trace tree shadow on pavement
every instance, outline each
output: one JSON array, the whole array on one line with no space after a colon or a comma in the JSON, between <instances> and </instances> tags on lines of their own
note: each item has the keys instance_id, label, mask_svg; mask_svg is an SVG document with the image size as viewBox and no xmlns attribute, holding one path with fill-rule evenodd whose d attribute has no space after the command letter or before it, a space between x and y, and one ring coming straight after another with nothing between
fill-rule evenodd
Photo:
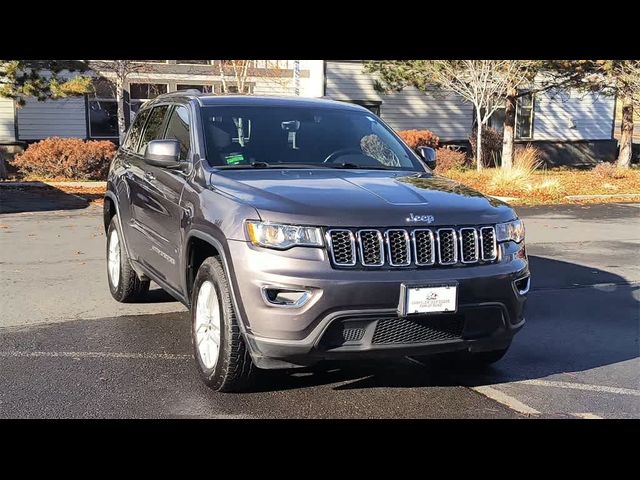
<instances>
[{"instance_id":1,"label":"tree shadow on pavement","mask_svg":"<svg viewBox=\"0 0 640 480\"><path fill-rule=\"evenodd\" d=\"M540 378L559 373L583 371L639 358L638 286L611 272L531 255L532 285L526 312L527 322L516 338L509 352L499 363L482 370L456 370L446 365L420 364L405 358L326 362L310 368L280 371L261 371L249 393L293 390L327 386L335 391L377 388L419 388L481 385ZM76 321L0 331L0 350L23 350L98 351L144 353L158 351L163 354L192 355L189 316L186 312ZM160 290L153 290L151 301L173 300ZM197 371L192 359L187 370L197 381Z\"/></svg>"},{"instance_id":2,"label":"tree shadow on pavement","mask_svg":"<svg viewBox=\"0 0 640 480\"><path fill-rule=\"evenodd\" d=\"M37 187L17 187L0 185L0 214L9 213L37 212L46 211L83 209L87 207L90 203L87 199L71 194L39 182L32 182L43 186Z\"/></svg>"},{"instance_id":3,"label":"tree shadow on pavement","mask_svg":"<svg viewBox=\"0 0 640 480\"><path fill-rule=\"evenodd\" d=\"M500 362L482 369L462 369L427 361L422 366L406 360L377 360L373 362L332 362L326 366L320 365L311 370L270 373L255 387L262 390L276 390L307 387L315 385L337 383L335 389L348 389L393 387L406 388L437 386L474 386L540 378L559 373L578 372L634 359L640 356L638 311L640 286L629 282L617 275L603 270L531 255L532 286L526 309L527 323L514 339L511 349Z\"/></svg>"}]
</instances>

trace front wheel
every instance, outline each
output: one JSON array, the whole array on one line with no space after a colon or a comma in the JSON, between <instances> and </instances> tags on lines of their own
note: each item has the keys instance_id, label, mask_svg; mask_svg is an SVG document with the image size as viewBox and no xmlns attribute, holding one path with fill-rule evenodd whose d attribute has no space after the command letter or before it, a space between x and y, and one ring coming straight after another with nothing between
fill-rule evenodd
<instances>
[{"instance_id":1,"label":"front wheel","mask_svg":"<svg viewBox=\"0 0 640 480\"><path fill-rule=\"evenodd\" d=\"M192 330L192 339L196 361L202 380L213 390L224 392L240 391L247 387L255 369L242 335L232 302L229 284L224 268L217 258L209 257L201 265L196 276L192 293L191 306Z\"/></svg>"}]
</instances>

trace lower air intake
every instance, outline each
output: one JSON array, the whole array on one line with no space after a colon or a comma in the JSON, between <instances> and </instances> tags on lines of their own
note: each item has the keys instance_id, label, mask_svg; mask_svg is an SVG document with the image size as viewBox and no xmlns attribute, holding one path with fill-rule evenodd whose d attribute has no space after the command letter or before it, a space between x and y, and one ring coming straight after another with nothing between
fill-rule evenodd
<instances>
[{"instance_id":1,"label":"lower air intake","mask_svg":"<svg viewBox=\"0 0 640 480\"><path fill-rule=\"evenodd\" d=\"M372 341L373 344L396 344L419 343L437 342L441 341L454 340L461 338L464 323L462 315L442 315L437 317L431 316L421 316L402 318L383 318L378 321Z\"/></svg>"}]
</instances>

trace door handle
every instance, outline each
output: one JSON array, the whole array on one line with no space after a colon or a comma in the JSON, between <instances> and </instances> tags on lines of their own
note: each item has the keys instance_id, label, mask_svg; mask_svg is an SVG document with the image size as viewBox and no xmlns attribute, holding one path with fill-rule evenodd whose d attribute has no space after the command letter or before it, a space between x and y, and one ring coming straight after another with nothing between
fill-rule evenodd
<instances>
[{"instance_id":1,"label":"door handle","mask_svg":"<svg viewBox=\"0 0 640 480\"><path fill-rule=\"evenodd\" d=\"M144 174L144 178L148 181L153 182L151 181L155 181L155 175L151 172L145 172Z\"/></svg>"}]
</instances>

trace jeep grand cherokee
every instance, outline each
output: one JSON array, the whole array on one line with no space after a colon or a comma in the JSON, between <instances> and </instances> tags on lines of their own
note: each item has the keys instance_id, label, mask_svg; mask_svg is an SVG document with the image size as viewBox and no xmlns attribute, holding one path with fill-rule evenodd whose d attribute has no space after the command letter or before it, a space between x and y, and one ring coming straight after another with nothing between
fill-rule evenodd
<instances>
[{"instance_id":1,"label":"jeep grand cherokee","mask_svg":"<svg viewBox=\"0 0 640 480\"><path fill-rule=\"evenodd\" d=\"M324 359L356 359L372 356L444 356L486 365L501 358L524 323L523 310L530 279L522 223L509 205L434 174L435 151L426 147L413 151L376 115L357 105L316 99L207 95L179 92L160 96L141 107L110 168L103 218L107 233L107 267L110 290L117 301L129 302L146 294L151 279L190 309L195 362L203 379L213 390L230 391L245 388L255 368L270 369L308 366Z\"/></svg>"}]
</instances>

